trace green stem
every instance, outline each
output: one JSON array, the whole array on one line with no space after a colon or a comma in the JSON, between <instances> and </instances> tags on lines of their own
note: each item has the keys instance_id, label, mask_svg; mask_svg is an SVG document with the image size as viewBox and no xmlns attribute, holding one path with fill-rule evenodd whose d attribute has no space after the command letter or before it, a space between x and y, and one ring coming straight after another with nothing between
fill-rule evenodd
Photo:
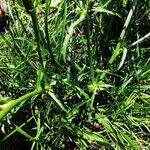
<instances>
[{"instance_id":1,"label":"green stem","mask_svg":"<svg viewBox=\"0 0 150 150\"><path fill-rule=\"evenodd\" d=\"M88 12L87 11L86 20L86 33L87 47L89 57L90 69L90 74L92 82L93 84L95 82L94 75L94 71L92 61L92 52L90 46L90 21Z\"/></svg>"},{"instance_id":2,"label":"green stem","mask_svg":"<svg viewBox=\"0 0 150 150\"><path fill-rule=\"evenodd\" d=\"M33 27L35 34L36 41L37 45L37 49L40 63L41 67L44 68L43 65L43 61L40 47L40 42L39 33L39 29L37 21L37 16L36 18L35 10L32 16L31 16L33 24Z\"/></svg>"},{"instance_id":3,"label":"green stem","mask_svg":"<svg viewBox=\"0 0 150 150\"><path fill-rule=\"evenodd\" d=\"M63 44L65 32L66 25L67 11L67 4L65 0L64 5L64 9L63 22L61 35L61 39L60 50L58 52L58 61L60 64L61 60L61 53L63 50Z\"/></svg>"},{"instance_id":4,"label":"green stem","mask_svg":"<svg viewBox=\"0 0 150 150\"><path fill-rule=\"evenodd\" d=\"M31 17L32 19L33 27L35 35L36 42L37 44L37 48L39 59L40 64L43 72L45 75L44 70L43 61L41 51L40 44L39 29L38 22L35 9L33 3L33 1L31 0L22 0L25 8L27 12Z\"/></svg>"},{"instance_id":5,"label":"green stem","mask_svg":"<svg viewBox=\"0 0 150 150\"><path fill-rule=\"evenodd\" d=\"M54 62L54 57L52 52L51 43L50 45L50 40L48 32L48 15L51 2L51 0L46 0L46 4L45 13L45 34L48 47L49 52L51 56L51 60L53 64L55 61Z\"/></svg>"}]
</instances>

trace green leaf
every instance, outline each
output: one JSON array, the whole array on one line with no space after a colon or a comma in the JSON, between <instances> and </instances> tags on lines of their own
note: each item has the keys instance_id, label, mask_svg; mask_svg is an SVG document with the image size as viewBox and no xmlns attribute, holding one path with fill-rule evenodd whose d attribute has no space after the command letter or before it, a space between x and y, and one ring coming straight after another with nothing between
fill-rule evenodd
<instances>
[{"instance_id":1,"label":"green leaf","mask_svg":"<svg viewBox=\"0 0 150 150\"><path fill-rule=\"evenodd\" d=\"M59 99L56 99L58 98L54 95L55 94L49 91L48 93L54 101L61 109L67 113L67 111Z\"/></svg>"},{"instance_id":2,"label":"green leaf","mask_svg":"<svg viewBox=\"0 0 150 150\"><path fill-rule=\"evenodd\" d=\"M65 39L63 45L63 51L62 51L64 62L66 62L66 55L69 42L72 37L73 34L76 26L84 20L86 16L86 14L87 13L83 12L82 13L79 18L80 19L78 19L72 23L70 27L69 26L68 34L66 34Z\"/></svg>"},{"instance_id":3,"label":"green leaf","mask_svg":"<svg viewBox=\"0 0 150 150\"><path fill-rule=\"evenodd\" d=\"M11 100L11 101L5 104L1 105L0 116L0 120L13 108L19 104L27 99L32 97L33 96L38 95L36 94L41 94L45 91L41 90L37 91L37 90L26 94L15 100Z\"/></svg>"},{"instance_id":4,"label":"green leaf","mask_svg":"<svg viewBox=\"0 0 150 150\"><path fill-rule=\"evenodd\" d=\"M19 130L16 128L15 129L11 131L11 132L6 134L6 136L2 139L0 139L0 143L6 140L11 136ZM20 128L21 128L31 121L33 118L33 116L27 120L25 121L27 122L25 122L19 126L17 127Z\"/></svg>"},{"instance_id":5,"label":"green leaf","mask_svg":"<svg viewBox=\"0 0 150 150\"><path fill-rule=\"evenodd\" d=\"M95 13L102 12L103 13L107 13L108 14L117 16L121 18L121 16L119 14L106 9L99 6L100 7L96 7L92 9Z\"/></svg>"},{"instance_id":6,"label":"green leaf","mask_svg":"<svg viewBox=\"0 0 150 150\"><path fill-rule=\"evenodd\" d=\"M33 137L23 130L22 129L22 128L17 126L18 125L14 125L16 126L16 132L17 131L23 135L30 140L33 140L35 138Z\"/></svg>"},{"instance_id":7,"label":"green leaf","mask_svg":"<svg viewBox=\"0 0 150 150\"><path fill-rule=\"evenodd\" d=\"M107 147L111 150L115 150L114 149L108 142L107 139L103 137L104 136L99 133L98 134L96 133L92 133L85 130L79 130L78 129L77 134L82 136L90 142L96 141L101 145L103 145Z\"/></svg>"},{"instance_id":8,"label":"green leaf","mask_svg":"<svg viewBox=\"0 0 150 150\"><path fill-rule=\"evenodd\" d=\"M123 53L122 58L117 70L119 70L123 65L124 64L127 53L128 49L126 47L123 51Z\"/></svg>"},{"instance_id":9,"label":"green leaf","mask_svg":"<svg viewBox=\"0 0 150 150\"><path fill-rule=\"evenodd\" d=\"M134 142L134 141L120 130L118 128L118 130L126 142L127 142L131 145L132 149L137 150L141 150Z\"/></svg>"}]
</instances>

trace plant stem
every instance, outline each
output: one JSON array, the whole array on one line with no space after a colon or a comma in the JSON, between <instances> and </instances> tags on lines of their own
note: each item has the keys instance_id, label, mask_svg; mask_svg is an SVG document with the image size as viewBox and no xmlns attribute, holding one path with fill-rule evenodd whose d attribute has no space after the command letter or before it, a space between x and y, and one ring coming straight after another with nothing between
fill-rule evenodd
<instances>
[{"instance_id":1,"label":"plant stem","mask_svg":"<svg viewBox=\"0 0 150 150\"><path fill-rule=\"evenodd\" d=\"M94 71L92 61L92 52L90 46L90 21L88 12L87 11L86 20L86 33L87 47L89 57L90 69L90 74L92 82L93 84L95 82L94 75Z\"/></svg>"},{"instance_id":2,"label":"plant stem","mask_svg":"<svg viewBox=\"0 0 150 150\"><path fill-rule=\"evenodd\" d=\"M51 0L46 0L46 4L45 13L45 31L46 39L48 47L49 52L51 56L51 62L54 63L54 57L52 52L51 43L50 45L50 40L48 32L48 15L51 2Z\"/></svg>"}]
</instances>

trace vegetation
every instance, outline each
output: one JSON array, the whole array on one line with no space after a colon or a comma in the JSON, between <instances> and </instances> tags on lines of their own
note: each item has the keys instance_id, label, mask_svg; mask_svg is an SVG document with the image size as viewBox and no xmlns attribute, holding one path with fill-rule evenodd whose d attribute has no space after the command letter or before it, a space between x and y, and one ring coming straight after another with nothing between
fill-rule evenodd
<instances>
[{"instance_id":1,"label":"vegetation","mask_svg":"<svg viewBox=\"0 0 150 150\"><path fill-rule=\"evenodd\" d=\"M0 150L34 149L39 150L62 149L69 150L82 149L120 150L125 149L146 150L150 149L150 95L149 91L150 87L150 78L149 37L150 37L149 26L150 0L87 0L83 1L51 0L40 1L36 0L7 0L8 7L9 25L5 28L5 32L0 32L0 128Z\"/></svg>"}]
</instances>

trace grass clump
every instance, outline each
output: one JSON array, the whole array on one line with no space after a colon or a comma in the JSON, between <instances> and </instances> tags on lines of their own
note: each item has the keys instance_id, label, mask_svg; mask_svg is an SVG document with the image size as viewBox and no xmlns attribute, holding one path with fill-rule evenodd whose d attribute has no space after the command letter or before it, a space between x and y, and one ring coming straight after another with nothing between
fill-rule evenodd
<instances>
[{"instance_id":1,"label":"grass clump","mask_svg":"<svg viewBox=\"0 0 150 150\"><path fill-rule=\"evenodd\" d=\"M135 149L149 149L149 133L150 129L149 112L150 112L149 103L150 96L149 93L149 78L150 76L149 57L148 53L150 48L148 42L150 34L148 29L149 11L149 1L124 1L100 0L92 1L88 0L84 1L48 1L30 1L16 1L8 1L9 20L9 24L4 33L0 33L1 48L0 55L0 124L1 128L0 135L0 145L1 149L38 149L69 149Z\"/></svg>"}]
</instances>

